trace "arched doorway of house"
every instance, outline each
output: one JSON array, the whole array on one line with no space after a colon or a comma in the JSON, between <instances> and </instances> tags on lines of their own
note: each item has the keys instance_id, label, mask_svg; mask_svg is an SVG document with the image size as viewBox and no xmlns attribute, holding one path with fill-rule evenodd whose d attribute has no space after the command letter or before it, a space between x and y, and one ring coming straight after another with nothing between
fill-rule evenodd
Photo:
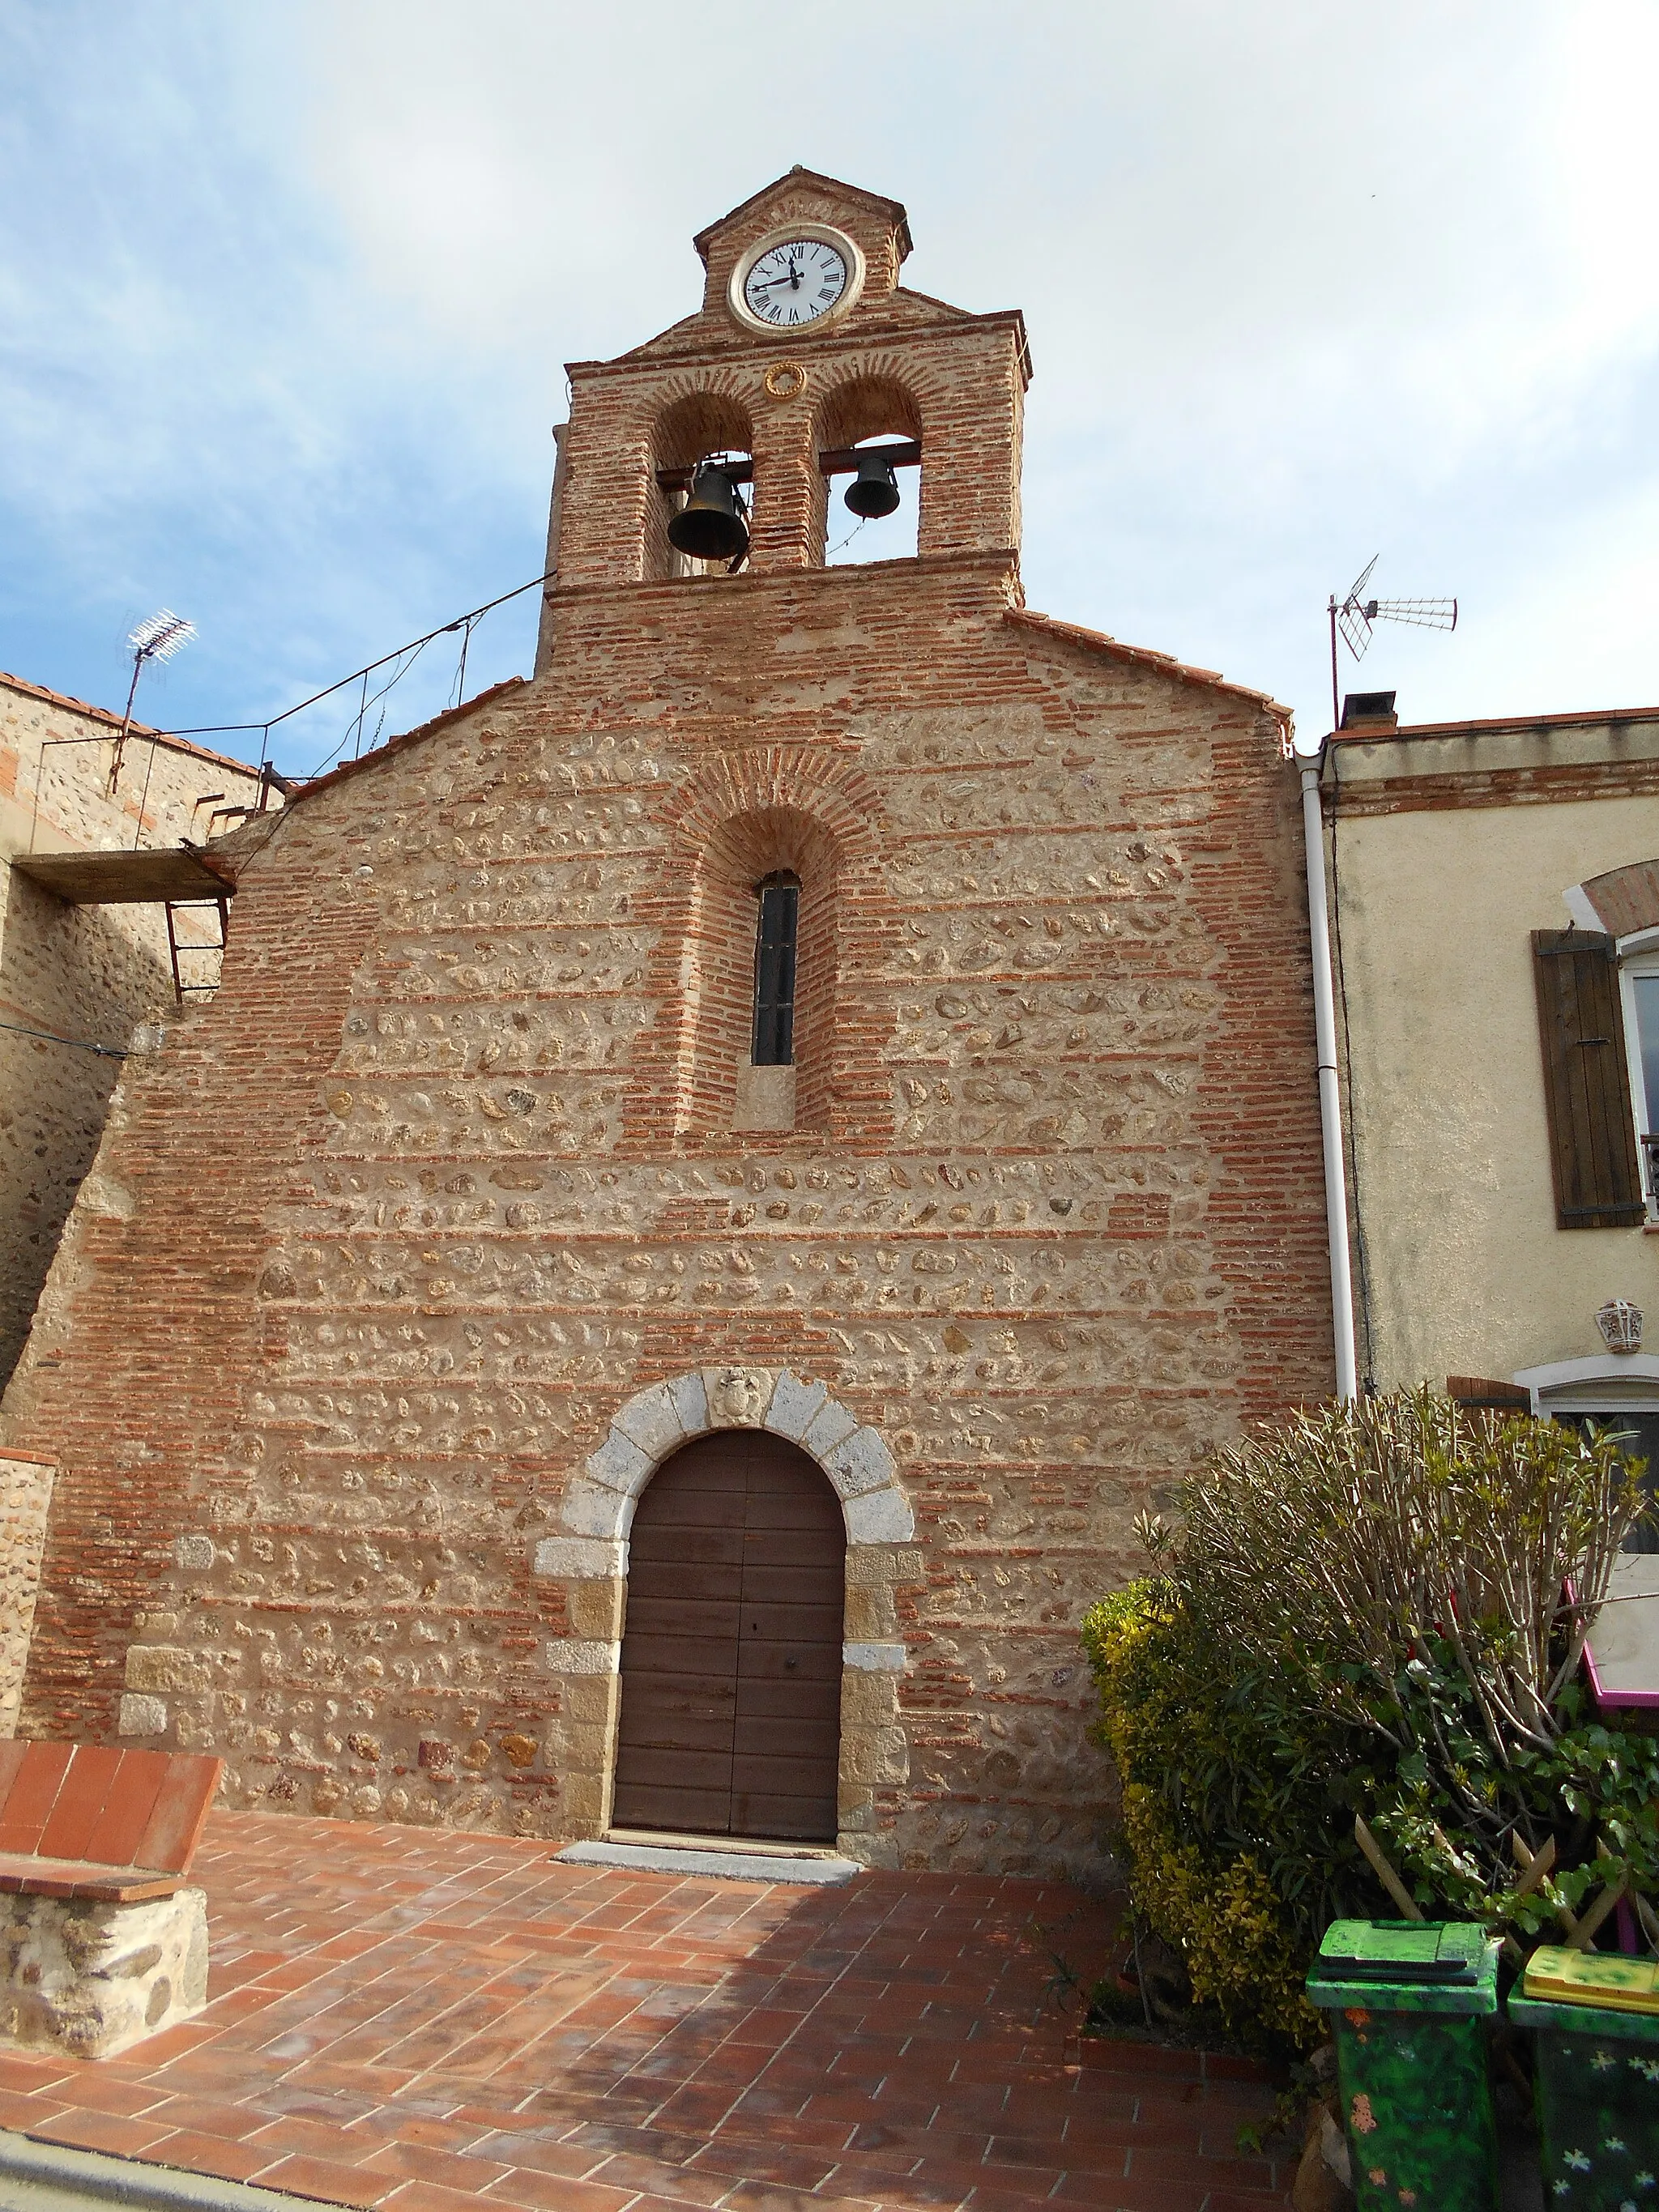
<instances>
[{"instance_id":1,"label":"arched doorway of house","mask_svg":"<svg viewBox=\"0 0 1659 2212\"><path fill-rule=\"evenodd\" d=\"M836 1835L846 1534L839 1500L815 1462L797 1447L763 1431L719 1431L687 1444L660 1467L639 1499L631 1530L613 1826L828 1842Z\"/></svg>"}]
</instances>

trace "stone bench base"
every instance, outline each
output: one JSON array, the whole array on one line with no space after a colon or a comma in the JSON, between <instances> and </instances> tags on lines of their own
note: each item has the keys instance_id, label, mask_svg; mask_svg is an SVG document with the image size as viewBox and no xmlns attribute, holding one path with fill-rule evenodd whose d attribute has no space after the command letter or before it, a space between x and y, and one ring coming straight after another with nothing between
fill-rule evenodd
<instances>
[{"instance_id":1,"label":"stone bench base","mask_svg":"<svg viewBox=\"0 0 1659 2212\"><path fill-rule=\"evenodd\" d=\"M0 1897L0 2045L53 2051L79 2058L107 2057L201 2010L207 2002L208 1942L205 1892L185 1887L167 1899L126 1904L97 1903L21 1895Z\"/></svg>"}]
</instances>

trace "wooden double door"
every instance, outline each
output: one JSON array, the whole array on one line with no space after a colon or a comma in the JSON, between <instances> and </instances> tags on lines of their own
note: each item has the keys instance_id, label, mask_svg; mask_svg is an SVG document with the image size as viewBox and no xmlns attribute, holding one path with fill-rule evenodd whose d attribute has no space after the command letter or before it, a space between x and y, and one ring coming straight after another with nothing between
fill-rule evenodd
<instances>
[{"instance_id":1,"label":"wooden double door","mask_svg":"<svg viewBox=\"0 0 1659 2212\"><path fill-rule=\"evenodd\" d=\"M810 1841L832 1841L836 1830L845 1534L840 1504L821 1470L799 1449L763 1431L728 1431L696 1440L664 1463L639 1499L630 1542L613 1825Z\"/></svg>"}]
</instances>

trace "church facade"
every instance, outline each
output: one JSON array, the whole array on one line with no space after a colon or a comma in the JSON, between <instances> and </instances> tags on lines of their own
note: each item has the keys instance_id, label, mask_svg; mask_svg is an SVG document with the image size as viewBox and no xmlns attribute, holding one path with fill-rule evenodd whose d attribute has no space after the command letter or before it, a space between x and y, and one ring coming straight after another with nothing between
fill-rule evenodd
<instances>
[{"instance_id":1,"label":"church facade","mask_svg":"<svg viewBox=\"0 0 1659 2212\"><path fill-rule=\"evenodd\" d=\"M21 1732L221 1751L230 1803L571 1838L637 1830L832 1842L867 1863L1023 1871L1090 1858L1111 1791L1076 1634L1083 1608L1142 1567L1133 1520L1247 1424L1331 1389L1329 1305L1300 824L1284 712L1256 692L1026 610L1018 577L1020 425L1030 357L1017 313L969 314L900 286L908 228L895 202L797 170L703 233L701 311L619 359L572 367L537 670L313 784L219 846L238 876L222 990L126 1074L5 1405L6 1443L52 1475ZM914 558L827 567L828 517L875 439L921 507Z\"/></svg>"}]
</instances>

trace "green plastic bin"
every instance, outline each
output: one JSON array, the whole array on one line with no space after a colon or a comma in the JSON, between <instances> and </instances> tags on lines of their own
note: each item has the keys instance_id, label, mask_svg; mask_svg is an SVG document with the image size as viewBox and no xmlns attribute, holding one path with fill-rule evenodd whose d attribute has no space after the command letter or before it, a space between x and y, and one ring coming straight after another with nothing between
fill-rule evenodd
<instances>
[{"instance_id":1,"label":"green plastic bin","mask_svg":"<svg viewBox=\"0 0 1659 2212\"><path fill-rule=\"evenodd\" d=\"M1496 2125L1488 2073L1488 2021L1497 2011L1498 1940L1474 1923L1339 1921L1328 1929L1306 1986L1311 2002L1332 2015L1337 2048L1340 2091L1357 2204L1365 2212L1497 2212L1500 2202Z\"/></svg>"},{"instance_id":2,"label":"green plastic bin","mask_svg":"<svg viewBox=\"0 0 1659 2212\"><path fill-rule=\"evenodd\" d=\"M1653 1964L1608 1954L1534 1953L1528 1979L1540 1979L1557 1958L1583 1984L1584 2002L1528 1996L1516 1989L1506 2002L1510 2020L1535 2032L1535 2104L1539 2124L1547 2207L1567 2212L1643 2212L1659 2204L1659 2013L1626 2008L1640 1997L1637 1984L1653 1984ZM1620 2002L1595 2002L1596 1979L1608 1983L1604 1994Z\"/></svg>"}]
</instances>

